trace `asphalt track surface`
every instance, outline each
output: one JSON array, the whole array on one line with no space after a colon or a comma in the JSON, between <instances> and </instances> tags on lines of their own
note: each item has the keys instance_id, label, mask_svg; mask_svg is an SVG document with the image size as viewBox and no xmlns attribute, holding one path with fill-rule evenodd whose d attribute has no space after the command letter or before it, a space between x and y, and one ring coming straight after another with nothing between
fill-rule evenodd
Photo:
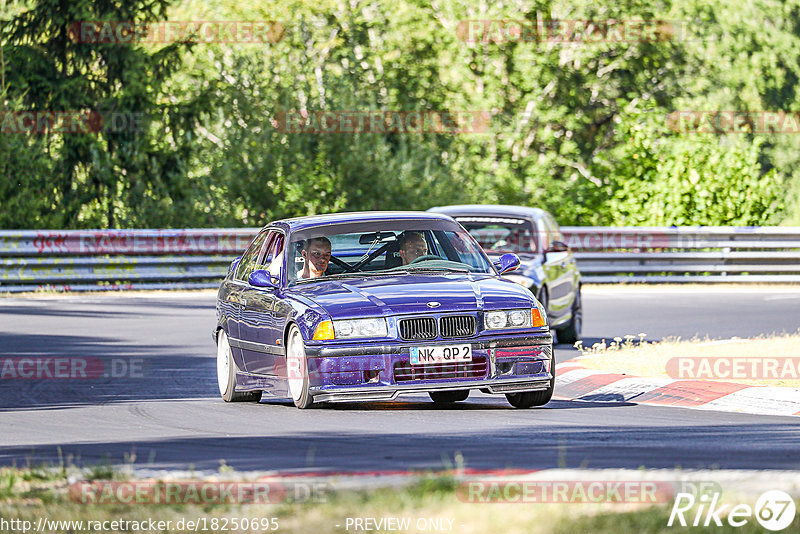
<instances>
[{"instance_id":1,"label":"asphalt track surface","mask_svg":"<svg viewBox=\"0 0 800 534\"><path fill-rule=\"evenodd\" d=\"M128 463L139 469L194 469L201 472L218 470L222 461L238 470L274 470L282 472L379 471L446 468L460 463L474 469L577 467L588 468L687 468L800 469L800 418L775 417L617 403L593 403L556 400L539 409L515 410L503 398L473 393L465 404L436 408L425 395L401 397L395 402L334 404L302 411L283 400L226 404L218 397L212 332L215 298L211 293L159 294L146 295L13 298L0 299L0 358L56 356L102 360L106 372L119 375L85 379L0 379L0 465L68 461L79 464ZM584 292L586 343L642 332L653 340L671 336L749 337L772 332L794 332L800 328L800 288L727 288L694 286L682 288L593 287ZM576 354L569 346L558 347L559 362Z\"/></svg>"}]
</instances>

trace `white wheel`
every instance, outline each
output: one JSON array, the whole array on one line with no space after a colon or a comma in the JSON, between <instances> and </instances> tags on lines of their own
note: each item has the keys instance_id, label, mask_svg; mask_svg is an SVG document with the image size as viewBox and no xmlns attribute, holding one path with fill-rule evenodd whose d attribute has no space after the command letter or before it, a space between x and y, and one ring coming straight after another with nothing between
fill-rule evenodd
<instances>
[{"instance_id":1,"label":"white wheel","mask_svg":"<svg viewBox=\"0 0 800 534\"><path fill-rule=\"evenodd\" d=\"M307 362L305 348L301 333L296 325L292 325L288 334L287 353L287 375L289 392L294 403L298 408L303 409L308 407L313 403L313 399L309 393L309 383Z\"/></svg>"},{"instance_id":2,"label":"white wheel","mask_svg":"<svg viewBox=\"0 0 800 534\"><path fill-rule=\"evenodd\" d=\"M228 338L224 330L220 330L217 346L217 376L219 389L220 393L224 398L230 386L231 378L231 366L232 356Z\"/></svg>"},{"instance_id":3,"label":"white wheel","mask_svg":"<svg viewBox=\"0 0 800 534\"><path fill-rule=\"evenodd\" d=\"M217 375L219 390L222 397L226 402L251 401L259 401L262 395L262 391L235 392L237 367L233 358L227 334L221 328L218 334L217 351Z\"/></svg>"}]
</instances>

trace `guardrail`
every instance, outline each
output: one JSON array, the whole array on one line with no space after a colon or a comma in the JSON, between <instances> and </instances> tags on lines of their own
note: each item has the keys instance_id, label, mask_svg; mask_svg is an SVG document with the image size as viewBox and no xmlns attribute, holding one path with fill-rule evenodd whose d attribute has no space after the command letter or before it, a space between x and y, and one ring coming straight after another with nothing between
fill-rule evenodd
<instances>
[{"instance_id":1,"label":"guardrail","mask_svg":"<svg viewBox=\"0 0 800 534\"><path fill-rule=\"evenodd\" d=\"M0 293L42 290L64 291L216 288L224 275L231 260L245 249L257 228L233 229L51 231L0 231ZM800 227L561 227L565 240L575 254L585 283L644 282L648 283L713 282L800 282Z\"/></svg>"},{"instance_id":2,"label":"guardrail","mask_svg":"<svg viewBox=\"0 0 800 534\"><path fill-rule=\"evenodd\" d=\"M197 289L218 287L232 259L247 247L257 229L241 229L134 230L60 231L0 231L0 292L18 292L38 290L69 291L92 291L142 289Z\"/></svg>"},{"instance_id":3,"label":"guardrail","mask_svg":"<svg viewBox=\"0 0 800 534\"><path fill-rule=\"evenodd\" d=\"M564 236L575 255L584 280L593 283L614 283L637 282L651 283L786 282L800 282L800 227L562 227Z\"/></svg>"}]
</instances>

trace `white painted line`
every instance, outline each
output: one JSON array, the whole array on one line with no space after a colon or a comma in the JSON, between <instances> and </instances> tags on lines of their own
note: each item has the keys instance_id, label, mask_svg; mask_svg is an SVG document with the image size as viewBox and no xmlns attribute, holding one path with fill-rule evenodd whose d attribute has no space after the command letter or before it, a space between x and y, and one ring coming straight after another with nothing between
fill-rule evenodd
<instances>
[{"instance_id":1,"label":"white painted line","mask_svg":"<svg viewBox=\"0 0 800 534\"><path fill-rule=\"evenodd\" d=\"M601 373L595 370L577 369L565 373L560 376L557 367L555 392L557 393L559 385L566 385L586 377L597 374Z\"/></svg>"},{"instance_id":2,"label":"white painted line","mask_svg":"<svg viewBox=\"0 0 800 534\"><path fill-rule=\"evenodd\" d=\"M778 286L770 285L737 285L733 286L721 285L688 284L684 285L644 284L613 284L609 285L601 284L584 284L581 291L585 295L596 295L620 297L626 296L633 297L644 297L656 293L689 293L694 294L698 293L731 294L741 293L776 294L784 295L791 294L800 296L800 287L793 285Z\"/></svg>"},{"instance_id":3,"label":"white painted line","mask_svg":"<svg viewBox=\"0 0 800 534\"><path fill-rule=\"evenodd\" d=\"M750 387L732 393L698 407L702 409L717 410L766 415L793 415L800 412L800 388L774 387Z\"/></svg>"},{"instance_id":4,"label":"white painted line","mask_svg":"<svg viewBox=\"0 0 800 534\"><path fill-rule=\"evenodd\" d=\"M602 401L606 399L609 402L636 402L636 397L674 382L675 380L667 378L655 378L633 377L631 378L625 378L599 388L580 397L581 400L589 400Z\"/></svg>"},{"instance_id":5,"label":"white painted line","mask_svg":"<svg viewBox=\"0 0 800 534\"><path fill-rule=\"evenodd\" d=\"M768 296L764 298L765 301L782 300L786 300L791 299L793 300L800 299L800 295L796 295L791 294L787 295L776 295Z\"/></svg>"}]
</instances>

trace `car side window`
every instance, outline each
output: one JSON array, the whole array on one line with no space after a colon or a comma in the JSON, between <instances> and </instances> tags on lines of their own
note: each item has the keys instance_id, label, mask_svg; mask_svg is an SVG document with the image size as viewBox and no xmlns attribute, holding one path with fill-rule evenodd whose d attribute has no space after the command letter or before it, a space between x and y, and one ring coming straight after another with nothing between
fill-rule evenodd
<instances>
[{"instance_id":1,"label":"car side window","mask_svg":"<svg viewBox=\"0 0 800 534\"><path fill-rule=\"evenodd\" d=\"M541 252L547 251L550 247L552 239L552 233L548 223L545 217L543 217L536 220L537 238Z\"/></svg>"},{"instance_id":2,"label":"car side window","mask_svg":"<svg viewBox=\"0 0 800 534\"><path fill-rule=\"evenodd\" d=\"M276 235L274 231L263 231L256 237L240 260L235 277L238 280L247 281L250 275L255 269L263 248L264 244L268 237Z\"/></svg>"},{"instance_id":3,"label":"car side window","mask_svg":"<svg viewBox=\"0 0 800 534\"><path fill-rule=\"evenodd\" d=\"M550 232L551 240L554 241L559 241L564 242L564 238L560 230L559 226L556 222L551 216L547 216L547 219Z\"/></svg>"},{"instance_id":4,"label":"car side window","mask_svg":"<svg viewBox=\"0 0 800 534\"><path fill-rule=\"evenodd\" d=\"M262 268L266 269L271 275L279 279L281 276L281 270L283 265L284 251L285 250L284 245L285 240L283 235L279 234L276 234L273 240L272 238L265 248L266 253L262 262Z\"/></svg>"}]
</instances>

